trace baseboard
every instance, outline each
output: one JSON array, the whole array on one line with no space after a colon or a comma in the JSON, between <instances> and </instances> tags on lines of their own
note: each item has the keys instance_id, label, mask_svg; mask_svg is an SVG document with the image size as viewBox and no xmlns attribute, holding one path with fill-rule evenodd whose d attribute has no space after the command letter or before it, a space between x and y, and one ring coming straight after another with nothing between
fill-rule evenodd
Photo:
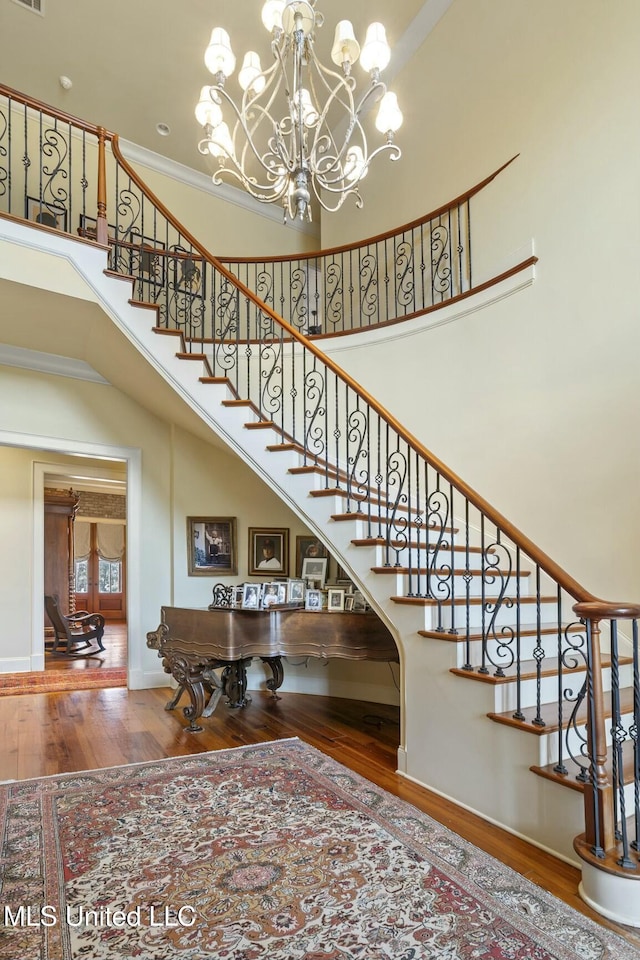
<instances>
[{"instance_id":1,"label":"baseboard","mask_svg":"<svg viewBox=\"0 0 640 960\"><path fill-rule=\"evenodd\" d=\"M128 675L128 688L132 690L143 689L147 689L171 686L170 677L162 670L153 671L131 670Z\"/></svg>"},{"instance_id":2,"label":"baseboard","mask_svg":"<svg viewBox=\"0 0 640 960\"><path fill-rule=\"evenodd\" d=\"M11 673L30 672L33 670L40 670L44 667L36 665L32 662L32 658L26 657L20 657L22 658L0 659L0 674L5 673Z\"/></svg>"}]
</instances>

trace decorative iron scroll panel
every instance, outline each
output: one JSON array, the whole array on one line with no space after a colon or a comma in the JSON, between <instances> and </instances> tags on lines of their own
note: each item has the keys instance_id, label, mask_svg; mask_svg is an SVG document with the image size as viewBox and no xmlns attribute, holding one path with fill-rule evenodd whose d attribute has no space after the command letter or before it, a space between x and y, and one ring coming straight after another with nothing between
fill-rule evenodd
<instances>
[{"instance_id":1,"label":"decorative iron scroll panel","mask_svg":"<svg viewBox=\"0 0 640 960\"><path fill-rule=\"evenodd\" d=\"M436 217L397 234L353 248L320 255L269 261L223 261L238 279L294 327L304 334L332 334L352 331L409 317L452 299L471 289L471 244L469 199Z\"/></svg>"}]
</instances>

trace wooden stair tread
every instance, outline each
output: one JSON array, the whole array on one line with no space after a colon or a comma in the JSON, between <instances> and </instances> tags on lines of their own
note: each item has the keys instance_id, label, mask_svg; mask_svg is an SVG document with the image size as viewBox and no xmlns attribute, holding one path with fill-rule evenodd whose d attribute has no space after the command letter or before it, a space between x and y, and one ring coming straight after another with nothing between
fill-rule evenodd
<instances>
[{"instance_id":1,"label":"wooden stair tread","mask_svg":"<svg viewBox=\"0 0 640 960\"><path fill-rule=\"evenodd\" d=\"M140 308L144 308L154 310L157 312L159 311L159 305L145 301L136 300L132 298L128 301L130 305Z\"/></svg>"},{"instance_id":2,"label":"wooden stair tread","mask_svg":"<svg viewBox=\"0 0 640 960\"><path fill-rule=\"evenodd\" d=\"M496 676L494 671L498 668L487 660L487 666L491 672L487 674L480 674L476 668L470 671L459 668L451 668L450 672L458 676L477 681L496 685L515 682L517 678L517 671L514 664L504 669L505 676ZM559 659L555 657L544 657L541 662L542 668L540 673L541 677L558 676ZM520 680L537 679L537 660L521 660L520 669ZM582 662L574 667L563 666L562 675L586 672L586 665ZM609 667L611 663L611 658L603 655L602 660L603 668ZM632 657L619 657L619 664L632 663Z\"/></svg>"},{"instance_id":3,"label":"wooden stair tread","mask_svg":"<svg viewBox=\"0 0 640 960\"><path fill-rule=\"evenodd\" d=\"M572 757L563 757L563 763L568 772L563 774L555 770L556 762L544 766L532 765L529 769L538 775L569 788L582 792L584 791L584 782L576 779L582 768ZM622 754L623 780L624 784L634 783L634 745L632 740L626 740L622 745ZM609 770L611 773L611 747L609 747ZM583 758L586 765L587 760Z\"/></svg>"},{"instance_id":4,"label":"wooden stair tread","mask_svg":"<svg viewBox=\"0 0 640 960\"><path fill-rule=\"evenodd\" d=\"M560 727L558 720L558 702L541 704L540 715L546 725L542 726L532 723L537 713L535 706L523 708L524 721L513 718L513 710L502 713L491 712L487 714L490 719L516 728L523 731L540 735L557 731ZM620 695L621 710L624 715L633 711L633 687L621 688ZM572 705L568 702L563 704L563 718L562 727L566 728L571 713ZM577 720L578 724L586 722L587 709L586 702L583 702L577 714ZM610 694L605 693L605 703L604 715L607 719L612 715Z\"/></svg>"},{"instance_id":5,"label":"wooden stair tread","mask_svg":"<svg viewBox=\"0 0 640 960\"><path fill-rule=\"evenodd\" d=\"M297 451L304 455L304 449L301 445L294 442L287 442L287 443L267 445L266 449L271 452L290 451Z\"/></svg>"},{"instance_id":6,"label":"wooden stair tread","mask_svg":"<svg viewBox=\"0 0 640 960\"><path fill-rule=\"evenodd\" d=\"M253 429L277 429L277 428L273 421L257 421L255 422L249 422L244 424L244 428L252 430Z\"/></svg>"},{"instance_id":7,"label":"wooden stair tread","mask_svg":"<svg viewBox=\"0 0 640 960\"><path fill-rule=\"evenodd\" d=\"M377 524L386 524L391 522L389 517L378 515L369 514L364 512L353 512L349 513L330 514L330 518L337 522L359 520ZM434 532L437 528L430 526L425 526L414 521L408 521L407 527L413 529L420 529L429 532ZM448 527L436 532L446 534L455 534L459 532L458 528L450 528Z\"/></svg>"},{"instance_id":8,"label":"wooden stair tread","mask_svg":"<svg viewBox=\"0 0 640 960\"><path fill-rule=\"evenodd\" d=\"M470 633L468 638L463 630L456 634L447 633L431 630L419 630L417 634L429 638L456 642L477 641L483 641L483 633ZM558 635L558 625L549 624L541 625L539 632L537 625L533 624L521 625L520 630L520 637L532 636L543 635ZM561 629L576 633L584 630L584 626L580 623L575 622L567 627L563 625ZM515 630L515 625L510 627Z\"/></svg>"},{"instance_id":9,"label":"wooden stair tread","mask_svg":"<svg viewBox=\"0 0 640 960\"><path fill-rule=\"evenodd\" d=\"M371 571L377 574L384 575L394 574L409 575L415 575L436 574L438 569L427 568L423 567L413 569L403 566L393 566L384 566L372 567ZM458 568L454 568L453 571L446 571L456 576L463 576L468 573L472 576L480 576L491 572L506 576L516 577L515 571L497 570L494 568L476 569ZM520 571L519 576L522 578L531 576L530 571Z\"/></svg>"},{"instance_id":10,"label":"wooden stair tread","mask_svg":"<svg viewBox=\"0 0 640 960\"><path fill-rule=\"evenodd\" d=\"M421 597L393 596L389 598L394 602L401 604L428 605L439 602L446 606L451 605L452 601L448 600L436 601ZM536 596L530 597L520 597L519 604L530 604L537 603L538 599ZM541 596L538 601L541 603L557 603L557 596ZM483 601L482 597L470 597L468 601L469 605L476 606L481 605ZM467 604L467 597L457 598L453 601L453 605L458 606ZM485 598L484 602L491 602L493 598Z\"/></svg>"},{"instance_id":11,"label":"wooden stair tread","mask_svg":"<svg viewBox=\"0 0 640 960\"><path fill-rule=\"evenodd\" d=\"M389 549L401 549L406 548L414 550L424 550L426 546L433 546L435 544L413 541L406 543L397 539L388 541ZM387 539L383 537L370 537L368 538L356 538L351 540L352 545L360 547L375 546L387 546ZM482 552L482 548L478 547L468 547L469 553L477 554ZM453 551L466 551L466 545L454 544ZM448 551L452 549L450 545L445 549Z\"/></svg>"},{"instance_id":12,"label":"wooden stair tread","mask_svg":"<svg viewBox=\"0 0 640 960\"><path fill-rule=\"evenodd\" d=\"M179 359L190 360L195 360L201 362L207 361L207 356L203 353L199 354L186 352L177 352L175 356Z\"/></svg>"}]
</instances>

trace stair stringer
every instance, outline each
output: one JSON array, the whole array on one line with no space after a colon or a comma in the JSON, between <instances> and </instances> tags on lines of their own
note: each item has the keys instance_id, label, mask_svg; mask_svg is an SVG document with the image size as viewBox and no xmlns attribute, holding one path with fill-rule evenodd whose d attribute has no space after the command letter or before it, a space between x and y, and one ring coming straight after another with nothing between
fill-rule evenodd
<instances>
[{"instance_id":1,"label":"stair stringer","mask_svg":"<svg viewBox=\"0 0 640 960\"><path fill-rule=\"evenodd\" d=\"M399 650L402 722L398 772L513 832L577 864L571 841L583 828L582 798L576 791L564 790L532 775L528 767L537 761L525 752L518 732L490 723L485 716L492 709L484 685L468 684L462 693L460 680L448 672L456 663L452 644L426 641L417 632L426 623L423 609L394 603L382 578L373 574L370 548L355 547L351 541L358 536L357 521L338 523L330 519L330 503L310 495L309 475L288 473L291 467L300 465L296 451L271 452L266 447L280 441L276 430L246 430L247 409L222 406L222 400L231 396L225 384L203 384L197 378L208 371L176 357L178 338L154 334L151 310L130 304L131 282L104 273L107 251L45 232L37 232L38 249L63 259L83 286L83 293L64 289L54 277L55 286L40 284L41 271L13 278L96 302L126 338L214 432L289 505L290 509L329 546L391 631ZM5 220L2 232L27 231L20 243L25 248L37 231Z\"/></svg>"}]
</instances>

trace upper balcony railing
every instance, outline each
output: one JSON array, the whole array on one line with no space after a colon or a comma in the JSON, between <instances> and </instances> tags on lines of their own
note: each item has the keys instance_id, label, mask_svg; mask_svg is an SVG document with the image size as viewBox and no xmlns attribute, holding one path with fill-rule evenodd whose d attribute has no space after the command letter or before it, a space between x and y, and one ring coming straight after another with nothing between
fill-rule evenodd
<instances>
[{"instance_id":1,"label":"upper balcony railing","mask_svg":"<svg viewBox=\"0 0 640 960\"><path fill-rule=\"evenodd\" d=\"M456 199L432 212L399 228L360 242L310 254L262 258L218 258L235 276L292 326L309 336L342 334L409 319L461 298L473 291L472 258L471 200L508 165L511 161Z\"/></svg>"},{"instance_id":2,"label":"upper balcony railing","mask_svg":"<svg viewBox=\"0 0 640 960\"><path fill-rule=\"evenodd\" d=\"M554 773L568 777L571 766L584 786L586 832L580 847L581 857L614 858L605 868L631 875L639 871L640 811L640 685L637 624L640 606L599 602L440 460L303 334L304 323L289 323L183 228L121 156L117 136L64 115L5 88L0 88L0 215L34 221L45 230L65 230L82 242L99 241L109 253L110 268L132 279L135 300L156 305L158 327L181 333L185 349L208 369L204 381L226 382L232 395L247 402L276 431L281 443L295 446L306 463L322 471L326 492L341 491L346 513L362 520L365 536L383 547L385 566L405 571L409 588L401 601L433 608L436 633L458 634L464 653L464 669L515 680L512 722L555 730ZM633 685L631 699L622 697L619 620L630 621L627 640ZM558 692L553 717L546 711L550 681ZM603 666L604 653L610 659L611 692L605 692ZM534 705L525 710L522 695L525 686L534 688ZM609 652L601 650L601 621L607 626Z\"/></svg>"}]
</instances>

